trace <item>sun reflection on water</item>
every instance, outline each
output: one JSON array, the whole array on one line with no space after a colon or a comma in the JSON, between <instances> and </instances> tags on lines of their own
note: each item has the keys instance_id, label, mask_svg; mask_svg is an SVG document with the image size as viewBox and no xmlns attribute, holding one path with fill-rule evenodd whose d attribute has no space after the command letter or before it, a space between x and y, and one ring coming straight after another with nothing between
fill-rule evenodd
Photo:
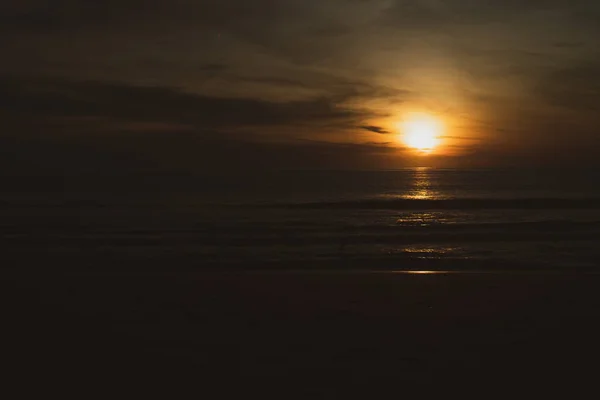
<instances>
[{"instance_id":1,"label":"sun reflection on water","mask_svg":"<svg viewBox=\"0 0 600 400\"><path fill-rule=\"evenodd\" d=\"M405 253L423 253L427 254L438 253L446 253L445 249L425 248L415 248L407 247L409 248L404 248L402 251Z\"/></svg>"},{"instance_id":2,"label":"sun reflection on water","mask_svg":"<svg viewBox=\"0 0 600 400\"><path fill-rule=\"evenodd\" d=\"M422 200L427 199L433 199L437 197L435 192L432 190L431 169L427 167L419 167L414 170L414 177L413 181L412 186L409 191L404 197L408 199Z\"/></svg>"},{"instance_id":3,"label":"sun reflection on water","mask_svg":"<svg viewBox=\"0 0 600 400\"><path fill-rule=\"evenodd\" d=\"M411 258L434 259L463 258L464 249L460 247L451 247L445 246L435 247L424 245L413 245L411 246L402 247L384 248L383 247L382 252L392 255L392 254L409 256Z\"/></svg>"},{"instance_id":4,"label":"sun reflection on water","mask_svg":"<svg viewBox=\"0 0 600 400\"><path fill-rule=\"evenodd\" d=\"M446 218L441 213L437 212L411 212L399 216L396 221L396 225L415 226L429 226L433 224L439 224L446 221Z\"/></svg>"},{"instance_id":5,"label":"sun reflection on water","mask_svg":"<svg viewBox=\"0 0 600 400\"><path fill-rule=\"evenodd\" d=\"M439 247L435 248L431 247L419 247L413 246L411 247L406 247L401 249L402 253L415 254L421 254L426 256L429 255L435 255L444 256L456 254L460 249L453 247Z\"/></svg>"}]
</instances>

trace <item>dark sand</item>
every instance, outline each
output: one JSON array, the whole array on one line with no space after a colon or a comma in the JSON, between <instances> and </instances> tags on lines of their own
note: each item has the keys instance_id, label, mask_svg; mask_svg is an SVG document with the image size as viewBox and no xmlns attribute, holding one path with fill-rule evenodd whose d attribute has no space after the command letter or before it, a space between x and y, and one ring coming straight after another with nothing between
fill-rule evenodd
<instances>
[{"instance_id":1,"label":"dark sand","mask_svg":"<svg viewBox=\"0 0 600 400\"><path fill-rule=\"evenodd\" d=\"M504 388L516 391L522 384L550 393L555 385L566 385L572 391L594 383L599 355L600 275L541 272L525 274L505 273L425 274L304 272L206 273L144 273L6 272L2 282L4 347L5 381L17 385L23 391L42 388L50 393L77 390L81 399L103 391L123 394L123 386L138 393L132 398L165 390L173 396L179 390L214 398L262 397L293 398L340 398L350 395L380 398L382 393L400 394L415 383L424 390L447 390L449 386L467 389L482 385L490 394Z\"/></svg>"}]
</instances>

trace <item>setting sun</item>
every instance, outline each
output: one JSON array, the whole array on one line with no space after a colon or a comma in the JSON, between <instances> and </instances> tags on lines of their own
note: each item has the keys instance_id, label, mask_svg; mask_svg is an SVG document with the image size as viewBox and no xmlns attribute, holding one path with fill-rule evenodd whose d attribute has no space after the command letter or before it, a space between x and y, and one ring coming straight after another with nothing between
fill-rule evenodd
<instances>
[{"instance_id":1,"label":"setting sun","mask_svg":"<svg viewBox=\"0 0 600 400\"><path fill-rule=\"evenodd\" d=\"M431 116L424 114L414 114L405 119L400 125L401 132L404 143L409 147L425 153L429 153L438 145L443 128L441 122Z\"/></svg>"}]
</instances>

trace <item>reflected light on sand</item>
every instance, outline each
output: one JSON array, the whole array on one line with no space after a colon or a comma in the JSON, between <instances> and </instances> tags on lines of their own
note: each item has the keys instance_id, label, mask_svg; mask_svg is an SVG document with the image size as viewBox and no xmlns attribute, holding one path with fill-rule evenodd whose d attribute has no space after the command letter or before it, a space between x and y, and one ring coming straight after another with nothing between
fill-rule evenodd
<instances>
[{"instance_id":1,"label":"reflected light on sand","mask_svg":"<svg viewBox=\"0 0 600 400\"><path fill-rule=\"evenodd\" d=\"M447 273L447 271L443 271L425 270L415 270L413 271L405 271L405 273L410 274L440 274Z\"/></svg>"}]
</instances>

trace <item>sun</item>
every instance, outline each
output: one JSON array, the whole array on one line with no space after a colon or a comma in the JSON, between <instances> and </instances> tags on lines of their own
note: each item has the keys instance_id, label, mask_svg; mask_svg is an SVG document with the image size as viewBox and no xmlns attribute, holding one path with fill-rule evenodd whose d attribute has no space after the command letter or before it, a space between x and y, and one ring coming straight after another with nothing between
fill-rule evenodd
<instances>
[{"instance_id":1,"label":"sun","mask_svg":"<svg viewBox=\"0 0 600 400\"><path fill-rule=\"evenodd\" d=\"M425 114L411 114L404 121L400 123L400 129L404 143L409 147L424 153L430 153L439 143L443 128L441 122L432 116Z\"/></svg>"}]
</instances>

